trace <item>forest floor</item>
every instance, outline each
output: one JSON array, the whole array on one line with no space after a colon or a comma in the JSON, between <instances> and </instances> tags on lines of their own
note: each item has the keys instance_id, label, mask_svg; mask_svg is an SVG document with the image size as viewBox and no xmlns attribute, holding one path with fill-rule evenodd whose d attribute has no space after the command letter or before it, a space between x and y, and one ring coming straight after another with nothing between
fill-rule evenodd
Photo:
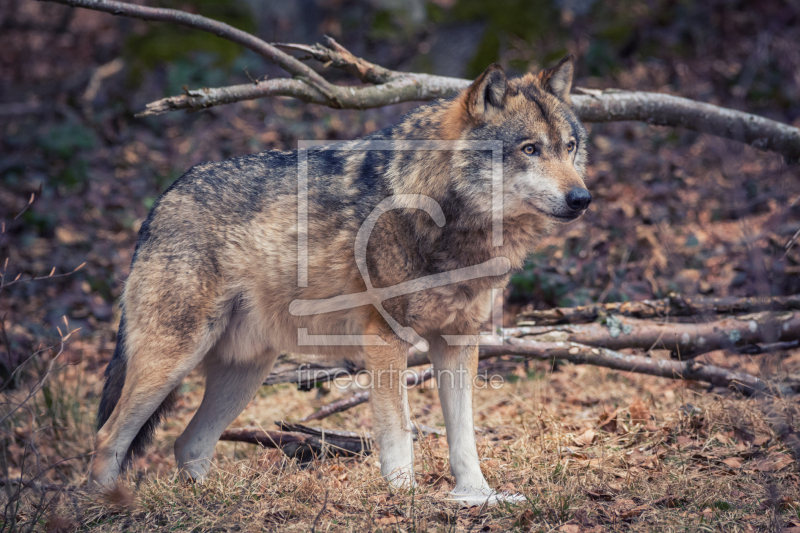
<instances>
[{"instance_id":1,"label":"forest floor","mask_svg":"<svg viewBox=\"0 0 800 533\"><path fill-rule=\"evenodd\" d=\"M5 232L0 241L0 259L8 258L4 281L82 268L70 276L13 285L0 290L2 408L26 402L23 409L3 412L0 476L5 480L34 477L69 489L42 493L28 486L16 501L14 484L0 486L0 503L7 503L0 532L14 520L43 531L256 531L265 530L360 531L606 531L800 531L800 467L764 415L765 401L685 382L569 364L528 363L511 358L482 364L504 384L475 391L476 428L483 471L492 486L526 495L522 505L462 509L441 500L452 485L444 437L428 436L415 443L418 489L412 493L391 493L378 474L377 455L302 464L250 444L218 443L215 470L202 486L177 482L172 446L202 399L202 377L194 374L184 382L177 411L157 434L155 446L134 465L118 491L105 498L84 492L103 371L113 352L119 315L117 302L127 275L138 230L157 196L191 165L264 150L294 148L297 140L355 138L391 124L413 104L363 112L329 110L287 100L249 102L190 115L176 114L140 120L131 116L147 102L178 91L187 78L197 86L244 82L247 78L196 57L146 71L118 47L123 26L111 17L81 10L67 21L60 6L15 0L0 9L8 23L0 35L0 61L10 74L0 104L24 102L30 110L18 114L1 105L0 214ZM688 296L760 296L800 294L800 244L785 248L800 227L800 181L797 168L786 166L779 156L704 135L638 124L589 125L591 162L587 184L595 199L586 215L546 240L506 293L505 325L522 309L663 297L672 290ZM743 109L748 102L717 87L738 82L741 69L756 69L747 49L722 41L714 61L676 56L645 64L632 62L614 75L580 77L581 85L670 92ZM352 393L327 386L307 393L282 385L263 388L232 426L273 428L277 420L298 420L323 405ZM800 377L800 349L746 357L719 350L701 359L771 380ZM443 426L437 392L424 386L409 392L413 420L420 425ZM367 404L320 421L321 428L369 432L372 424ZM781 42L796 42L797 26L773 27L772 55L800 72L800 56L781 52ZM88 90L99 66L112 64L118 53L126 58L120 68ZM790 398L769 400L788 414L790 426L797 428L797 400ZM800 127L800 119L779 108L759 107L758 112ZM58 342L57 328L81 328L59 349L32 352ZM124 31L143 36L145 24L136 22ZM767 25L754 10L747 23ZM37 200L17 219L13 215L24 210L33 193ZM652 357L669 357L657 348Z\"/></svg>"}]
</instances>

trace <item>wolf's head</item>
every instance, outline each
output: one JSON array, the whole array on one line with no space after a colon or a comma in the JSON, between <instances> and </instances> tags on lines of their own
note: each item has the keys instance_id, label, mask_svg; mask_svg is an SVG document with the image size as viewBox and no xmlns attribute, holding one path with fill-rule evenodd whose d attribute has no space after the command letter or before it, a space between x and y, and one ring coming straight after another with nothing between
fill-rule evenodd
<instances>
[{"instance_id":1,"label":"wolf's head","mask_svg":"<svg viewBox=\"0 0 800 533\"><path fill-rule=\"evenodd\" d=\"M558 222L568 222L580 216L591 202L591 196L584 183L587 136L586 131L571 108L570 95L573 73L573 55L568 55L553 68L509 80L500 65L494 63L454 100L440 131L446 138L469 140L501 140L503 144L503 177L504 189L503 216L507 218L533 212ZM486 154L464 152L460 157L462 170L473 169L462 174L461 196L469 190L486 192L487 163Z\"/></svg>"}]
</instances>

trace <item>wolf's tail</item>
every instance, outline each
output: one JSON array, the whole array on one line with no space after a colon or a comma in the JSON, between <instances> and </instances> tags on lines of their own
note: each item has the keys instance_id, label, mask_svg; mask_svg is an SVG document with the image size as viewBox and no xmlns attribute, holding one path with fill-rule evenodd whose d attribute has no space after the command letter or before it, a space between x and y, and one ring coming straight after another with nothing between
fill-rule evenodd
<instances>
[{"instance_id":1,"label":"wolf's tail","mask_svg":"<svg viewBox=\"0 0 800 533\"><path fill-rule=\"evenodd\" d=\"M125 381L127 368L126 329L125 315L123 310L118 332L116 348L112 358L105 370L105 381L97 417L97 430L101 429L113 412L120 399ZM129 448L122 464L123 468L127 466L134 457L143 455L147 446L151 443L157 428L163 418L173 409L177 399L178 389L174 389L166 398L138 431Z\"/></svg>"}]
</instances>

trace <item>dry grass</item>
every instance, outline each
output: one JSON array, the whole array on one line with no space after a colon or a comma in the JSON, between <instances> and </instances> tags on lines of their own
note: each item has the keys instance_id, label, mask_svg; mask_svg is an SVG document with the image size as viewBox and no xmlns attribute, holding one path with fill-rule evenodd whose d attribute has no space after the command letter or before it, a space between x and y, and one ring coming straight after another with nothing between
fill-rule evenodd
<instances>
[{"instance_id":1,"label":"dry grass","mask_svg":"<svg viewBox=\"0 0 800 533\"><path fill-rule=\"evenodd\" d=\"M441 500L451 486L445 437L428 436L415 444L419 489L409 494L392 494L379 477L377 456L330 460L303 467L275 451L244 444L218 443L216 470L205 484L183 484L174 480L175 468L171 447L202 398L202 382L197 376L187 380L178 411L158 434L157 444L120 485L120 490L104 499L79 491L57 494L35 528L52 531L148 531L152 530L205 531L313 530L318 531L481 530L581 531L585 530L668 531L674 530L773 531L800 525L798 468L765 421L760 402L725 393L709 393L691 384L568 364L554 372L542 363L530 366L506 361L503 366L510 379L499 389L488 388L476 391L475 406L479 446L486 477L494 487L521 492L529 499L525 505L462 509ZM7 446L12 475L34 470L19 464L26 451L20 444L29 431L38 431L37 451L43 464L89 452L100 368L86 356L80 365L63 368L49 386L50 408L39 393L27 425L23 415L16 420L19 440ZM347 392L304 393L287 386L263 388L234 425L272 425L273 420L298 419ZM416 423L432 426L443 425L435 389L421 389L409 394ZM353 430L370 429L370 413L367 404L322 421L324 427ZM50 482L84 483L87 455L47 472ZM17 514L21 522L31 518L39 497L30 489ZM784 370L800 360L798 354L783 361ZM70 349L91 351L77 341ZM795 412L795 403L783 407Z\"/></svg>"}]
</instances>

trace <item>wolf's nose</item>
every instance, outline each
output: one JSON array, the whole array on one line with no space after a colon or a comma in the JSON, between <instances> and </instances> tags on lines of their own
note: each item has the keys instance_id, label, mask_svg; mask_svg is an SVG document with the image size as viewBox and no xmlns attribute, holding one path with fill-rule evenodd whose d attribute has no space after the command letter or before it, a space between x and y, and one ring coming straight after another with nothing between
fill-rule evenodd
<instances>
[{"instance_id":1,"label":"wolf's nose","mask_svg":"<svg viewBox=\"0 0 800 533\"><path fill-rule=\"evenodd\" d=\"M586 189L581 187L575 187L566 195L566 203L571 210L582 210L588 207L592 199L590 192Z\"/></svg>"}]
</instances>

